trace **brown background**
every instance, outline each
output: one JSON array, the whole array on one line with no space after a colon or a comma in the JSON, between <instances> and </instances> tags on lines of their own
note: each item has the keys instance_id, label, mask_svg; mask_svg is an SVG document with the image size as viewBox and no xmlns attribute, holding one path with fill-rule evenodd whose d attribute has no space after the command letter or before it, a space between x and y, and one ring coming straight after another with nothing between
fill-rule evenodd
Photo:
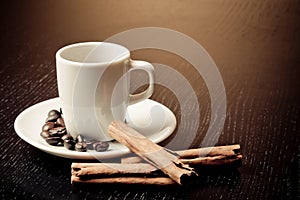
<instances>
[{"instance_id":1,"label":"brown background","mask_svg":"<svg viewBox=\"0 0 300 200\"><path fill-rule=\"evenodd\" d=\"M296 0L249 0L149 1L85 1L81 0L71 1L40 1L34 1L2 3L1 8L0 62L1 120L1 160L0 164L1 180L0 192L2 199L22 198L35 199L81 199L85 198L98 199L273 199L296 199L299 195L299 120L300 116L299 91L300 59L299 55L300 33L300 2ZM209 53L217 65L224 81L227 98L227 115L225 125L218 144L227 144L240 143L244 156L243 165L238 171L221 172L210 174L203 174L195 186L187 188L176 188L101 186L94 188L73 188L70 184L70 165L72 161L46 154L24 142L16 134L13 128L14 119L25 108L38 102L58 96L57 91L54 55L57 49L67 44L83 41L102 41L114 34L134 28L147 26L169 28L190 36L202 45ZM202 79L185 60L169 53L152 50L141 50L133 53L133 58L166 64L176 69L189 80L197 95L201 110L201 119L188 118L182 119L187 121L183 131L187 133L196 120L200 120L201 126L198 130L197 137L191 146L198 146L208 126L210 117L210 102L207 89ZM166 88L156 84L156 89L152 98L166 105L180 118L179 106L175 96ZM185 89L178 87L178 92ZM187 109L193 109L193 104Z\"/></svg>"}]
</instances>

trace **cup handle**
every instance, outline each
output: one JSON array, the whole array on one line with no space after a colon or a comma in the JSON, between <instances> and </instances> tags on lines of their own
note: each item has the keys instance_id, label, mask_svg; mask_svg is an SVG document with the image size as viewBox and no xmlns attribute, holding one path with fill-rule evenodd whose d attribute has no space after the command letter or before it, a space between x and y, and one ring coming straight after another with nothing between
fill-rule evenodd
<instances>
[{"instance_id":1,"label":"cup handle","mask_svg":"<svg viewBox=\"0 0 300 200\"><path fill-rule=\"evenodd\" d=\"M129 72L135 70L143 70L147 72L149 79L149 84L148 88L144 91L140 93L131 95L130 93L129 98L129 105L137 103L148 98L152 95L154 88L154 66L149 63L145 61L131 60L130 61L130 67Z\"/></svg>"}]
</instances>

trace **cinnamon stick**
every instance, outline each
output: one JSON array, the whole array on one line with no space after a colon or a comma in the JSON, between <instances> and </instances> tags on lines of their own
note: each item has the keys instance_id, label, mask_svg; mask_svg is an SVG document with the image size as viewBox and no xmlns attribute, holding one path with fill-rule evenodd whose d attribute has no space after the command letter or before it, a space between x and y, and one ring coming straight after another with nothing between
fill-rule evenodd
<instances>
[{"instance_id":1,"label":"cinnamon stick","mask_svg":"<svg viewBox=\"0 0 300 200\"><path fill-rule=\"evenodd\" d=\"M120 161L123 163L72 163L71 167L72 171L72 177L71 179L72 183L108 183L131 184L146 184L167 185L177 183L168 177L167 177L159 170L155 167L147 163L140 163L141 159L138 157L130 157L128 158L124 158ZM225 153L220 152L221 155L194 158L180 159L183 163L191 165L196 167L201 165L202 166L216 166L229 165L242 160L242 155L238 153L232 156ZM230 145L226 148L212 147L212 149L230 149L235 145ZM194 152L196 151L201 152L202 147L199 149L193 149L187 152ZM191 157L190 155L187 157Z\"/></svg>"},{"instance_id":2,"label":"cinnamon stick","mask_svg":"<svg viewBox=\"0 0 300 200\"><path fill-rule=\"evenodd\" d=\"M204 157L195 158L189 159L180 159L183 163L188 164L192 166L216 166L229 165L237 162L242 160L242 155L231 156L227 156L221 155L220 156Z\"/></svg>"},{"instance_id":3,"label":"cinnamon stick","mask_svg":"<svg viewBox=\"0 0 300 200\"><path fill-rule=\"evenodd\" d=\"M90 176L95 177L114 176L118 175L119 176L127 176L131 175L132 176L137 175L144 176L153 174L159 170L155 167L147 163L135 163L131 164L109 163L72 163L71 168L72 171L72 175L74 175L78 177L86 177Z\"/></svg>"},{"instance_id":4,"label":"cinnamon stick","mask_svg":"<svg viewBox=\"0 0 300 200\"><path fill-rule=\"evenodd\" d=\"M128 126L124 123L120 121L114 121L109 125L108 132L114 139L128 147L131 151L135 153L152 165L161 170L173 180L181 185L184 179L188 177L195 176L197 175L195 171L190 167L179 160L175 155L171 154L158 145L139 133L135 130Z\"/></svg>"},{"instance_id":5,"label":"cinnamon stick","mask_svg":"<svg viewBox=\"0 0 300 200\"><path fill-rule=\"evenodd\" d=\"M146 177L120 177L108 178L110 177L104 178L82 179L79 177L72 175L71 177L71 181L73 184L80 183L100 184L112 183L115 184L133 184L152 185L173 185L177 183L171 179L172 178L166 177L150 177L152 178Z\"/></svg>"},{"instance_id":6,"label":"cinnamon stick","mask_svg":"<svg viewBox=\"0 0 300 200\"><path fill-rule=\"evenodd\" d=\"M220 146L191 149L186 150L174 151L174 153L178 155L178 157L184 164L195 165L225 165L233 163L242 159L242 155L240 153L240 147L239 143L234 145ZM139 157L128 157L126 158L122 158L121 163L139 163L144 161Z\"/></svg>"},{"instance_id":7,"label":"cinnamon stick","mask_svg":"<svg viewBox=\"0 0 300 200\"><path fill-rule=\"evenodd\" d=\"M118 163L72 163L72 172L71 183L106 183L129 184L141 184L164 185L172 185L177 183L170 178L166 176L159 170L155 167L147 163L134 163L130 164ZM183 163L188 163L196 166L203 165L208 166L223 165L230 164L237 161L242 159L242 155L238 155L233 157L228 157L223 159L223 156L205 157L200 158L196 159L182 159ZM217 162L218 164L214 164Z\"/></svg>"},{"instance_id":8,"label":"cinnamon stick","mask_svg":"<svg viewBox=\"0 0 300 200\"><path fill-rule=\"evenodd\" d=\"M240 155L229 156L219 155L221 156L202 157L186 159L180 159L181 162L185 164L189 164L191 166L215 166L230 165L242 160L242 155L238 154ZM122 164L131 164L144 162L138 157L128 157L126 158L122 158L121 161Z\"/></svg>"},{"instance_id":9,"label":"cinnamon stick","mask_svg":"<svg viewBox=\"0 0 300 200\"><path fill-rule=\"evenodd\" d=\"M187 158L198 157L217 156L221 155L226 156L232 156L236 155L240 153L240 145L238 144L234 144L236 145L217 146L213 147L206 147L202 148L190 149L185 150L175 151L179 156L179 158Z\"/></svg>"},{"instance_id":10,"label":"cinnamon stick","mask_svg":"<svg viewBox=\"0 0 300 200\"><path fill-rule=\"evenodd\" d=\"M95 177L118 176L150 176L161 175L160 170L153 166L147 163L126 163L72 163L71 167L72 175L83 178ZM242 159L242 155L236 155L238 156L231 157L217 156L211 157L207 157L192 159L181 159L182 162L196 166L196 165L209 166L222 165L226 165L231 163ZM137 157L132 157L135 158Z\"/></svg>"},{"instance_id":11,"label":"cinnamon stick","mask_svg":"<svg viewBox=\"0 0 300 200\"><path fill-rule=\"evenodd\" d=\"M227 165L231 164L242 159L242 155L240 153L240 147L238 144L232 145L200 148L177 151L166 150L156 144L154 144L146 138L122 123L114 122L109 128L110 133L120 142L128 146L131 150L139 155L149 163L143 163L140 157L135 157L123 158L120 163L72 163L71 169L72 169L71 183L107 183L130 184L139 184L172 185L177 183L182 184L182 176L190 176L195 173L188 165L194 166L205 165L203 166ZM178 172L174 172L174 170L181 170ZM168 159L166 163L164 159Z\"/></svg>"},{"instance_id":12,"label":"cinnamon stick","mask_svg":"<svg viewBox=\"0 0 300 200\"><path fill-rule=\"evenodd\" d=\"M71 167L72 171L71 183L106 183L129 184L141 184L164 185L177 184L172 179L166 176L159 170L155 167L147 163L124 164L116 163L72 163Z\"/></svg>"}]
</instances>

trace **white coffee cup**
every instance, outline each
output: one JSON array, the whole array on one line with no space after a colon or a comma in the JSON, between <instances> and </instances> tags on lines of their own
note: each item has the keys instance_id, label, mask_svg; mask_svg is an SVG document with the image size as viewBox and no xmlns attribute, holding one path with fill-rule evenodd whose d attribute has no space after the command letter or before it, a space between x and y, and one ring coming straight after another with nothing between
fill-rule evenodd
<instances>
[{"instance_id":1,"label":"white coffee cup","mask_svg":"<svg viewBox=\"0 0 300 200\"><path fill-rule=\"evenodd\" d=\"M79 134L86 138L107 141L112 139L107 133L107 128L111 121L116 120L125 120L125 116L128 105L136 103L146 99L152 95L154 86L154 68L149 62L130 60L130 53L128 49L117 44L102 42L85 42L66 46L57 51L56 56L56 62L58 89L63 115L68 133L75 137ZM147 89L141 93L133 95L129 93L130 71L138 69L147 71L149 79L149 85Z\"/></svg>"}]
</instances>

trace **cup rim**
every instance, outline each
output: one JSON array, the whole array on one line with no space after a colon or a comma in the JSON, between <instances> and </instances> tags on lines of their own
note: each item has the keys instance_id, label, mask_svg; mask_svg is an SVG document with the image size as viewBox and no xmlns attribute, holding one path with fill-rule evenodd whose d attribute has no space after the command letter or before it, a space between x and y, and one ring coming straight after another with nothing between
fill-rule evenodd
<instances>
[{"instance_id":1,"label":"cup rim","mask_svg":"<svg viewBox=\"0 0 300 200\"><path fill-rule=\"evenodd\" d=\"M107 42L78 42L80 43L75 43L67 45L62 47L57 51L55 55L57 61L58 59L65 62L66 62L70 64L81 65L93 66L100 65L107 65L112 63L113 62L118 62L126 58L129 58L130 54L130 51L125 47L121 45L115 43ZM120 48L122 48L124 51L124 55L123 55L116 59L108 61L96 62L81 62L68 59L64 58L61 54L65 51L71 48L82 46L91 45L100 45L103 44L113 46Z\"/></svg>"}]
</instances>

